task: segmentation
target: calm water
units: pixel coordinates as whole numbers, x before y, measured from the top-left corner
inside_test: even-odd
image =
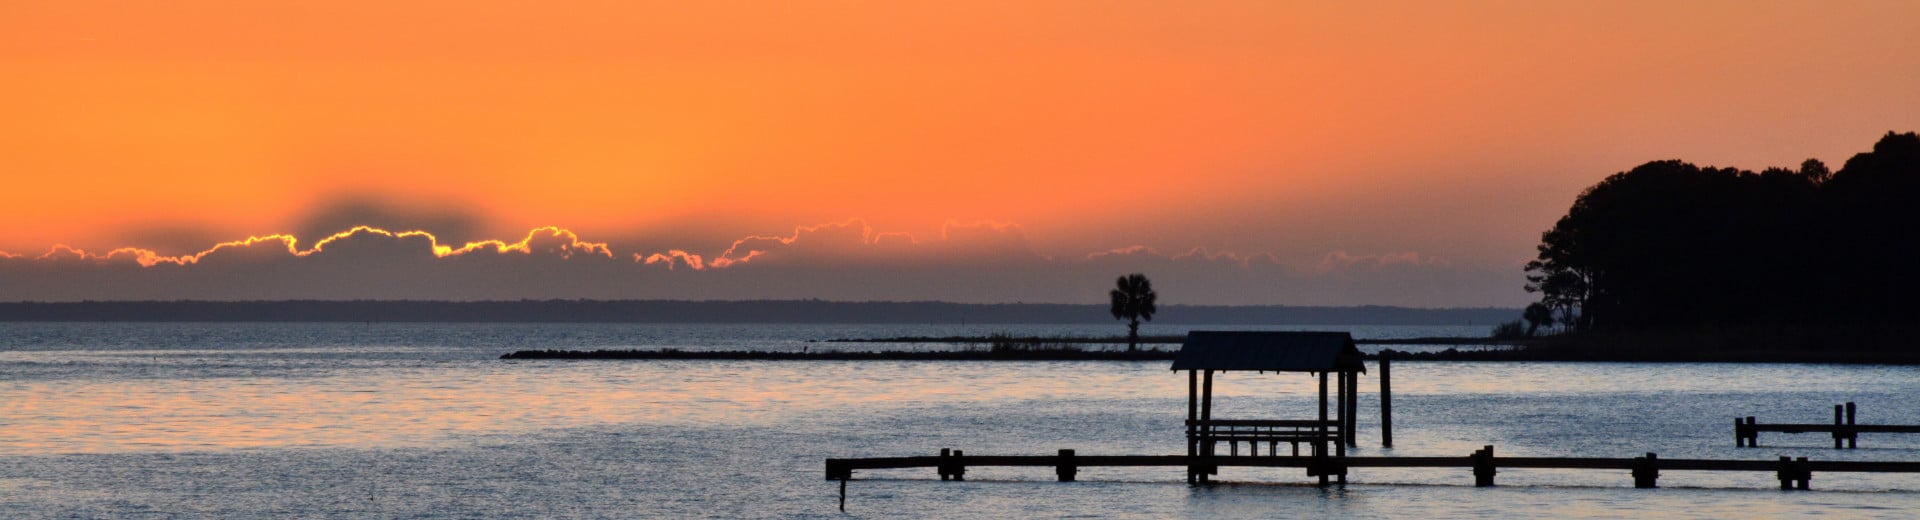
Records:
[[[808,343],[817,339],[989,333],[1107,335],[1120,326],[969,326],[236,324],[0,324],[0,517],[263,518],[836,517],[837,486],[820,478],[825,457],[932,454],[947,446],[978,454],[1044,454],[1071,447],[1083,454],[1169,454],[1184,451],[1185,378],[1159,363],[1048,363],[500,361],[499,353],[526,348],[951,348],[943,345],[857,345]],[[1773,422],[1826,422],[1835,402],[1858,401],[1862,423],[1920,423],[1920,373],[1910,366],[1404,363],[1394,366],[1396,449],[1379,449],[1374,380],[1363,383],[1360,455],[1462,455],[1490,443],[1503,455],[1704,458],[1771,459],[1783,454],[1829,460],[1920,460],[1920,436],[1863,434],[1859,450],[1836,450],[1819,434],[1763,434],[1759,449],[1733,448],[1730,418],[1752,414]],[[1245,518],[1299,515],[1354,517],[1700,517],[1801,516],[1906,518],[1920,512],[1920,476],[1816,473],[1812,492],[1780,492],[1770,474],[1666,471],[1657,490],[1633,490],[1627,472],[1502,470],[1497,488],[1474,488],[1468,471],[1356,469],[1347,488],[1320,489],[1297,470],[1223,469],[1218,487],[1188,487],[1180,468],[1084,469],[1077,483],[1054,483],[1051,469],[974,468],[967,482],[940,482],[931,470],[862,472],[850,486],[848,516],[865,518],[1176,517]],[[1304,417],[1312,409],[1314,385],[1308,375],[1232,374],[1220,379],[1217,417]],[[1484,327],[1360,327],[1360,338],[1482,334]],[[1172,334],[1184,329],[1149,326],[1149,334]]]

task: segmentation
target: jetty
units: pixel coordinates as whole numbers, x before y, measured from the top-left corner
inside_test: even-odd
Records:
[[[1920,425],[1856,424],[1856,403],[1848,402],[1843,405],[1834,405],[1833,423],[1829,424],[1817,423],[1758,423],[1755,416],[1735,419],[1736,447],[1758,447],[1759,432],[1775,432],[1792,434],[1822,432],[1830,433],[1835,449],[1850,449],[1857,448],[1858,434],[1863,433],[1920,433]]]
[[[1348,456],[1346,448],[1357,445],[1356,422],[1360,375],[1367,373],[1365,359],[1346,332],[1193,331],[1174,356],[1171,370],[1188,372],[1188,402],[1185,455],[1084,455],[1071,448],[1049,455],[970,455],[951,447],[934,456],[826,458],[825,479],[839,481],[841,509],[845,508],[847,482],[860,470],[933,468],[942,481],[964,481],[969,467],[1051,467],[1060,482],[1074,482],[1081,467],[1184,467],[1189,485],[1205,485],[1223,467],[1301,468],[1321,486],[1347,483],[1352,468],[1426,468],[1470,470],[1476,487],[1492,486],[1500,469],[1554,469],[1626,471],[1636,488],[1655,488],[1662,471],[1772,472],[1783,490],[1808,490],[1814,472],[1920,473],[1920,462],[1821,461],[1783,456],[1773,459],[1663,459],[1652,451],[1636,457],[1497,457],[1491,444],[1464,456]],[[1318,379],[1318,407],[1310,418],[1214,418],[1212,407],[1215,376],[1230,372],[1305,373]],[[1788,432],[1831,431],[1839,448],[1842,440],[1852,441],[1861,432],[1920,432],[1920,426],[1856,425],[1853,403],[1835,407],[1835,424],[1757,424],[1752,417],[1736,420],[1736,437],[1742,446],[1755,446],[1758,431]],[[1396,354],[1389,349],[1377,357],[1382,446],[1391,449],[1391,364]]]

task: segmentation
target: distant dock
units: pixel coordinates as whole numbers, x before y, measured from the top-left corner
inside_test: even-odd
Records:
[[[1810,433],[1817,432],[1830,433],[1836,449],[1849,448],[1857,448],[1858,434],[1863,433],[1920,433],[1920,425],[1890,425],[1856,424],[1856,403],[1848,402],[1843,405],[1835,404],[1832,424],[1808,423],[1757,423],[1755,416],[1735,419],[1736,447],[1757,447],[1759,432],[1798,433]]]

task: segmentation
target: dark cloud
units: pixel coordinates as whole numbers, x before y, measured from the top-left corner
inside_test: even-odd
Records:
[[[358,226],[366,226],[397,231],[414,230],[430,231],[444,243],[458,244],[480,239],[485,222],[478,214],[455,207],[424,200],[394,201],[364,194],[345,194],[321,203],[293,227],[292,234],[306,240],[312,240]]]
[[[112,240],[116,244],[151,250],[168,255],[190,254],[202,250],[208,245],[232,238],[222,235],[210,227],[183,223],[155,223],[136,227],[116,233]]]

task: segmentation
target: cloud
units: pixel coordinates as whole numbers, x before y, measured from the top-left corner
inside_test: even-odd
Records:
[[[1358,255],[1344,250],[1289,257],[1267,252],[1247,253],[1196,248],[1171,253],[1139,245],[1053,259],[1035,253],[1018,225],[995,222],[947,222],[937,235],[924,237],[879,231],[858,219],[796,228],[784,235],[744,235],[718,251],[622,251],[556,226],[533,229],[515,239],[491,239],[452,244],[429,231],[356,226],[308,240],[290,234],[258,236],[214,244],[195,253],[170,256],[135,247],[94,252],[58,245],[39,255],[0,255],[0,295],[9,300],[149,299],[435,299],[466,300],[545,298],[738,300],[743,299],[934,300],[973,302],[1099,302],[1117,274],[1146,272],[1168,303],[1349,305],[1374,304],[1428,306],[1515,305],[1524,302],[1519,272],[1505,265],[1490,269],[1457,266],[1449,260],[1409,251]]]
[[[709,257],[677,249],[661,252],[632,254],[639,263],[664,265],[670,269],[684,267],[696,270],[730,268],[747,264],[836,265],[890,263],[917,261],[1017,261],[1040,258],[1031,249],[1016,225],[987,221],[961,223],[954,221],[945,222],[938,238],[925,240],[901,232],[877,232],[863,220],[853,219],[842,222],[798,227],[786,236],[752,235],[734,240],[727,248]]]
[[[1392,268],[1396,266],[1431,267],[1451,267],[1451,262],[1443,258],[1424,256],[1416,252],[1404,252],[1364,255],[1355,255],[1343,250],[1337,250],[1326,253],[1315,268],[1322,273],[1351,273],[1357,271],[1375,271]]]
[[[442,240],[458,243],[475,240],[481,235],[484,219],[478,214],[447,205],[436,205],[431,201],[410,200],[403,204],[369,194],[341,194],[321,203],[293,227],[292,235],[309,237],[330,235],[341,230],[364,226],[372,228],[408,230],[430,230]]]
[[[647,264],[662,264],[673,270],[678,265],[684,265],[693,270],[700,270],[705,268],[705,262],[700,255],[689,253],[685,251],[675,249],[662,253],[654,253],[649,255],[635,254],[635,259]]]
[[[314,242],[311,248],[301,249],[298,236],[283,234],[248,237],[244,239],[220,243],[196,253],[171,256],[140,248],[121,248],[98,254],[64,245],[56,245],[35,260],[68,260],[107,263],[128,259],[146,268],[162,264],[185,265],[198,263],[210,257],[245,256],[259,257],[260,246],[272,251],[283,250],[290,257],[305,257],[324,252],[330,247],[337,249],[366,247],[368,237],[376,236],[415,244],[414,250],[435,257],[459,256],[480,251],[490,251],[497,254],[519,253],[524,254],[542,253],[570,257],[576,253],[598,255],[611,258],[613,254],[606,243],[584,242],[573,232],[559,227],[545,227],[532,230],[520,241],[511,243],[500,240],[485,240],[467,243],[458,248],[442,244],[433,233],[417,230],[396,232],[369,226],[356,226],[348,230],[328,235]]]

